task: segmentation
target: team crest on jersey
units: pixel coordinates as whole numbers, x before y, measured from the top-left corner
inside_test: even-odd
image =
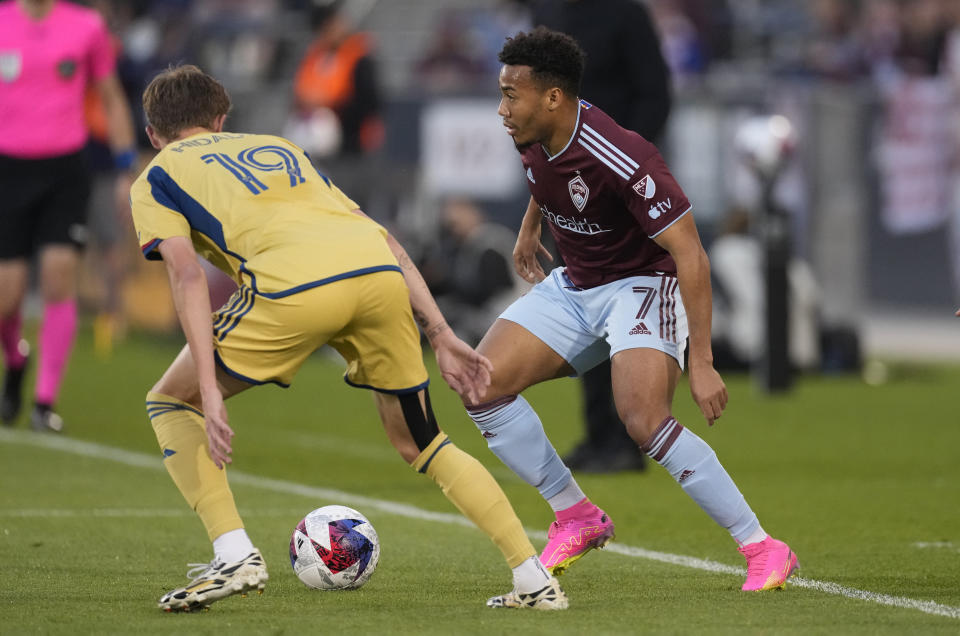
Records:
[[[22,67],[22,59],[18,51],[11,51],[9,52],[0,52],[0,79],[7,83],[15,81],[20,75]]]
[[[528,167],[526,173],[527,178],[530,182],[535,184],[536,182],[532,172],[532,167]]]
[[[647,174],[639,181],[632,186],[633,190],[640,196],[644,197],[644,199],[652,199],[656,192],[656,185],[651,176]]]
[[[573,204],[578,210],[582,212],[587,202],[589,194],[589,189],[583,180],[579,175],[568,182],[568,188]]]

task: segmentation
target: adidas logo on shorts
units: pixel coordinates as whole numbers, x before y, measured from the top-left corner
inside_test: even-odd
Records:
[[[628,335],[653,335],[642,321],[632,329],[630,331]]]

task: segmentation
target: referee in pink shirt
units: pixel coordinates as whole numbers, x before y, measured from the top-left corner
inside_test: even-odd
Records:
[[[129,190],[136,161],[131,113],[116,74],[114,49],[105,23],[96,11],[61,0],[0,0],[0,334],[5,370],[0,416],[4,425],[12,425],[21,408],[23,378],[31,352],[21,335],[21,307],[28,288],[30,262],[39,264],[38,280],[43,301],[43,314],[39,332],[35,404],[30,420],[33,429],[61,432],[64,422],[53,410],[76,331],[76,278],[80,252],[85,242],[90,179],[82,154],[88,136],[84,116],[84,92],[91,83],[98,89],[107,115],[110,143],[118,170],[117,203],[129,207]]]

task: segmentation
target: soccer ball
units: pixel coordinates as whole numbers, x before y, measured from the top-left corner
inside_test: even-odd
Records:
[[[364,515],[346,506],[330,505],[316,509],[305,516],[294,529],[290,543],[290,557],[293,570],[301,581],[309,587],[322,590],[356,589],[363,585],[372,575],[378,565],[380,546],[376,531]]]

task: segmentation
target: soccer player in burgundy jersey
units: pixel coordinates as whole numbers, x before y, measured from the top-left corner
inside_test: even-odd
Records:
[[[508,39],[499,56],[501,62],[499,115],[519,150],[531,195],[513,254],[518,274],[538,285],[502,313],[477,348],[494,363],[491,384],[482,404],[468,404],[468,410],[495,454],[543,495],[557,514],[540,560],[557,575],[595,546],[600,548],[615,535],[611,519],[586,497],[548,440],[538,416],[519,393],[538,382],[586,371],[606,357],[611,358],[614,395],[620,417],[640,448],[667,470],[710,517],[729,531],[747,560],[747,578],[742,590],[781,588],[797,566],[797,558],[786,544],[768,535],[709,445],[671,416],[671,402],[684,365],[684,351],[689,338],[690,392],[710,426],[721,416],[728,398],[724,383],[713,366],[710,337],[711,295],[708,260],[699,239],[690,204],[654,146],[635,133],[622,128],[597,107],[578,98],[584,55],[572,37],[542,27]],[[549,256],[539,239],[545,221],[567,266],[544,273],[537,255]]]

